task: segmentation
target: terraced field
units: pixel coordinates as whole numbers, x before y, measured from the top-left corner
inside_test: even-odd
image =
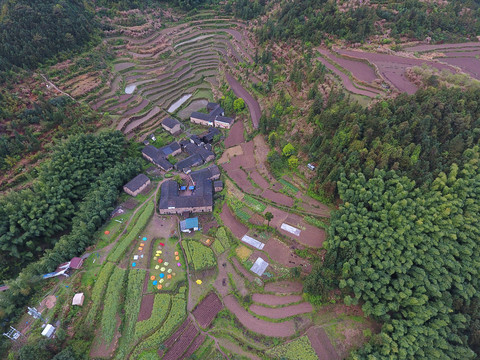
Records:
[[[153,17],[140,31],[134,27],[117,26],[104,41],[105,45],[115,44],[112,48],[115,58],[108,72],[108,78],[103,80],[102,84],[95,83],[92,91],[85,92],[82,96],[95,110],[109,113],[115,120],[112,126],[126,134],[141,134],[143,129],[149,129],[171,113],[175,113],[194,101],[206,98],[195,94],[213,93],[212,84],[220,84],[221,68],[227,70],[239,62],[251,62],[253,49],[251,43],[246,36],[245,25],[228,17],[215,18],[206,13],[200,13],[187,21],[169,24],[161,30],[161,20]],[[69,93],[81,79],[75,74],[70,74],[68,84],[65,78],[57,79],[61,89]]]

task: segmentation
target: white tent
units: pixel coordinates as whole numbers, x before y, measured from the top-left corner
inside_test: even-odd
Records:
[[[82,306],[84,301],[84,294],[82,293],[77,293],[73,298],[72,305],[75,305]]]
[[[46,337],[49,338],[52,336],[55,330],[55,326],[54,328],[51,324],[47,324],[41,334],[41,335]]]
[[[260,276],[262,276],[269,264],[265,261],[262,258],[258,257],[254,264],[251,268],[250,270]]]

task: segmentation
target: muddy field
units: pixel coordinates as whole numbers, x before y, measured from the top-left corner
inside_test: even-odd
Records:
[[[237,220],[236,218],[231,212],[226,203],[223,206],[220,216],[225,225],[236,237],[240,239],[241,238],[248,232],[248,228]]]
[[[261,306],[262,305],[253,304],[249,307],[250,311],[258,315],[274,319],[281,319],[299,315],[309,313],[313,311],[313,306],[309,303],[304,302],[299,304],[285,306],[280,308],[272,308]]]
[[[239,121],[235,122],[230,131],[227,137],[224,142],[226,148],[229,148],[233,146],[239,145],[245,141],[244,138],[244,129],[243,122]]]
[[[299,302],[303,300],[303,297],[300,295],[289,295],[279,296],[267,294],[252,294],[252,301],[259,304],[263,304],[271,306],[277,306],[286,305]]]
[[[142,297],[141,305],[140,310],[137,321],[139,322],[142,321],[149,319],[151,316],[152,311],[154,302],[155,294],[147,294]]]
[[[303,285],[302,284],[298,282],[286,281],[278,281],[280,282],[269,283],[265,284],[264,290],[267,292],[277,293],[284,294],[301,293],[303,289]]]

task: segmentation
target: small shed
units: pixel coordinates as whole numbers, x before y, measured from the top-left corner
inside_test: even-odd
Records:
[[[199,228],[198,216],[194,218],[188,218],[180,222],[180,228],[182,232],[186,232],[189,233],[193,231],[197,231]]]
[[[312,170],[313,172],[316,168],[316,166],[314,164],[310,163],[307,164],[308,169]]]
[[[214,188],[215,192],[217,192],[222,191],[224,186],[222,181],[218,180],[216,181],[214,181]]]
[[[83,306],[84,298],[84,294],[82,293],[76,293],[73,298],[72,305]]]
[[[55,327],[53,325],[49,324],[47,324],[43,330],[41,334],[43,336],[48,337],[46,338],[51,338],[55,331]]]
[[[145,175],[143,174],[139,174],[124,186],[123,189],[126,193],[130,195],[135,197],[151,183],[150,179]]]

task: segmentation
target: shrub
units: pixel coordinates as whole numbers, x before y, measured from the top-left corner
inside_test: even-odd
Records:
[[[230,242],[227,234],[224,227],[219,227],[216,233],[216,238],[218,241],[219,239],[222,244],[224,248],[229,248]]]
[[[205,246],[199,242],[193,240],[185,241],[185,248],[188,262],[193,265],[193,266],[196,271],[205,269],[213,267],[217,264],[213,252],[210,248]]]
[[[171,295],[163,293],[161,294],[156,294],[151,315],[149,319],[142,321],[136,323],[135,328],[135,338],[138,339],[152,331],[156,328],[160,327],[169,311],[170,307],[171,299]]]
[[[218,255],[222,254],[225,250],[225,249],[221,242],[218,239],[213,242],[212,247],[215,253]]]
[[[121,293],[124,288],[123,284],[125,279],[125,275],[126,271],[120,268],[116,267],[108,283],[108,287],[105,296],[101,325],[101,328],[103,339],[106,343],[110,343],[113,339],[115,332],[117,320],[115,319],[119,309]]]
[[[153,213],[155,205],[153,201],[149,201],[133,227],[128,234],[119,241],[114,250],[108,257],[108,260],[115,262],[119,260],[124,254],[129,245],[137,238],[139,234],[144,228],[148,222]]]

